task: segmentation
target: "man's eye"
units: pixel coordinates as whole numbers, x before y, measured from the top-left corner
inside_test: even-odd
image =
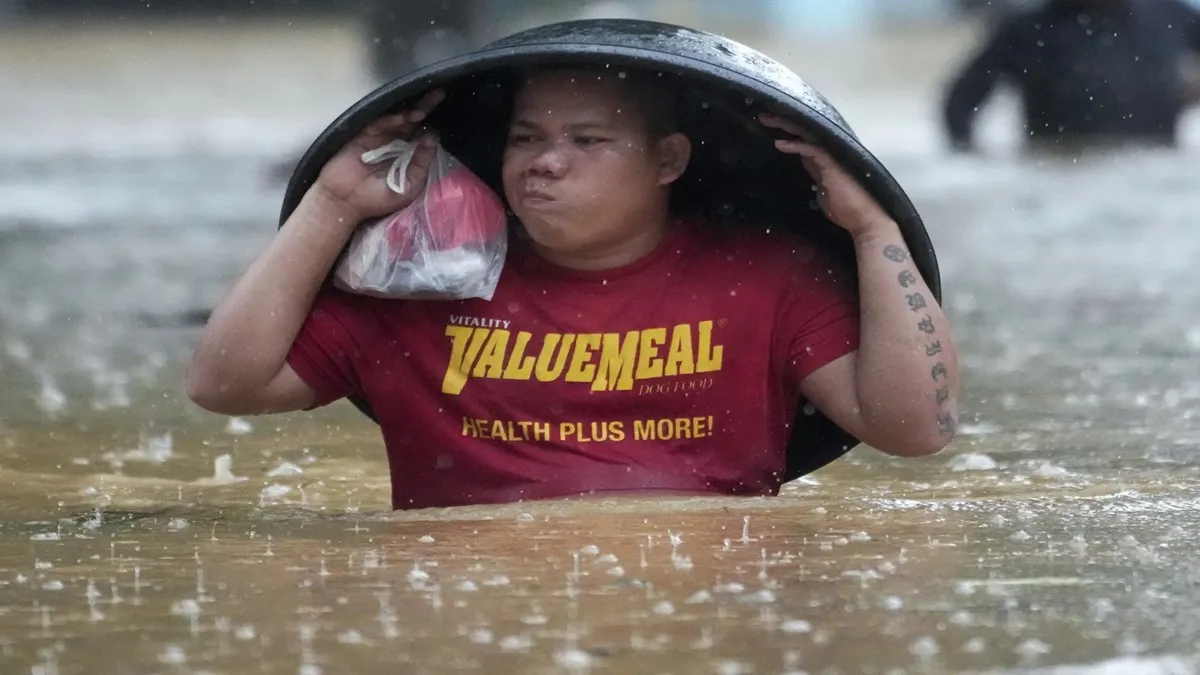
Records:
[[[520,144],[529,143],[533,141],[532,135],[526,134],[514,134],[509,136],[509,142],[513,144]]]
[[[591,136],[578,136],[575,138],[575,142],[581,145],[591,145],[599,143],[604,141],[605,139],[601,137]]]

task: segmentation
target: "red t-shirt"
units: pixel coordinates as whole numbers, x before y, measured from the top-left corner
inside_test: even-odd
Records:
[[[433,301],[386,300],[324,289],[289,353],[288,364],[317,392],[316,408],[353,394],[366,399],[379,420],[390,464],[393,508],[406,509],[550,498],[577,494],[646,490],[751,495],[778,493],[791,425],[800,402],[799,383],[809,373],[857,348],[859,319],[855,277],[797,236],[681,222],[654,252],[623,268],[585,272],[554,266],[523,243],[513,243],[493,300]]]

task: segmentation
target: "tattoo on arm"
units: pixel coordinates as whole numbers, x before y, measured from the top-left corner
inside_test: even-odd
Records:
[[[908,253],[901,247],[893,244],[885,247],[883,253],[885,257],[894,262],[898,263],[907,261],[909,257]]]
[[[943,384],[936,389],[934,396],[938,410],[937,419],[938,433],[945,437],[952,437],[957,434],[958,420],[953,413],[944,409],[951,398],[951,392],[948,384]],[[907,250],[895,244],[884,247],[883,254],[888,260],[898,263],[908,262],[910,256]],[[928,302],[922,293],[915,292],[904,296],[908,307],[913,313],[928,309]],[[949,380],[949,370],[943,361],[936,361],[929,371],[933,382],[941,384]],[[913,271],[905,269],[898,273],[896,279],[901,287],[907,289],[919,284],[919,279]],[[916,325],[919,330],[928,335],[933,335],[937,330],[932,316],[926,314]],[[942,341],[938,340],[925,345],[926,356],[932,358],[936,357],[943,353]]]
[[[939,433],[943,435],[955,435],[957,428],[957,421],[952,413],[944,412],[938,415],[938,423]]]
[[[934,381],[938,381],[940,379],[948,378],[948,372],[946,366],[942,363],[938,361],[931,369],[931,376]]]

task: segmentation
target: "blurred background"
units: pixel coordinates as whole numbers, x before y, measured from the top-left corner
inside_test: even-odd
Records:
[[[1018,601],[1057,608],[999,635],[1036,656],[1075,662],[1162,650],[1193,653],[1200,636],[1194,561],[1184,548],[1138,548],[1140,540],[1184,541],[1181,527],[1198,527],[1200,423],[1200,228],[1200,117],[1186,108],[1174,144],[1065,144],[1031,152],[1015,89],[1001,85],[978,109],[972,149],[954,148],[943,117],[948,86],[1009,12],[1040,3],[975,0],[711,0],[598,1],[502,0],[0,0],[0,538],[27,543],[67,519],[102,508],[135,512],[171,507],[188,520],[267,527],[239,510],[247,505],[321,505],[343,515],[387,510],[386,465],[376,429],[343,402],[315,414],[231,421],[196,409],[183,397],[183,371],[207,312],[273,235],[290,164],[332,119],[387,78],[532,25],[574,17],[635,16],[677,23],[726,35],[779,60],[824,94],[906,189],[924,216],[941,262],[947,309],[961,346],[966,386],[962,435],[946,453],[924,462],[898,462],[861,449],[788,492],[773,508],[855,508],[887,493],[896,512],[922,504],[949,503],[964,529],[941,525],[960,550],[921,549],[929,523],[913,515],[911,550],[942,557],[953,574],[987,564],[1001,571],[1024,565],[1030,578],[1080,576],[1127,590],[1098,610],[1075,587],[1033,588]],[[44,622],[36,644],[49,644],[46,591],[25,587],[21,611],[0,609],[0,654],[47,675],[51,658],[7,637]],[[853,639],[822,643],[869,673],[912,657],[933,615],[890,615],[895,652],[865,653]],[[0,588],[60,553],[0,545]],[[1074,536],[1094,543],[1077,567],[1044,553]],[[190,561],[191,542],[165,543],[166,520],[137,537]],[[190,572],[165,583],[182,594],[195,583]],[[858,604],[869,621],[885,616],[874,599]],[[115,568],[96,563],[84,576],[118,576]],[[1012,618],[1017,595],[993,599]],[[1010,647],[986,662],[1003,665],[1017,658]],[[962,599],[951,596],[928,612],[953,610]],[[173,663],[169,652],[144,654],[149,663]],[[314,477],[297,493],[292,469]],[[133,621],[150,629],[163,608]],[[244,589],[270,583],[266,576],[242,581]],[[269,657],[289,664],[295,650]],[[921,587],[940,594],[937,578]]]

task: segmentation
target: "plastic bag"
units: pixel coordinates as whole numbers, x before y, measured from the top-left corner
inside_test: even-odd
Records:
[[[390,215],[364,223],[355,232],[334,271],[334,285],[349,292],[386,298],[441,299],[492,298],[507,254],[507,219],[502,200],[479,178],[439,145],[422,193],[407,207]],[[392,160],[386,181],[391,189],[402,194],[408,187],[406,172],[417,144],[398,140],[361,156],[368,165]]]

